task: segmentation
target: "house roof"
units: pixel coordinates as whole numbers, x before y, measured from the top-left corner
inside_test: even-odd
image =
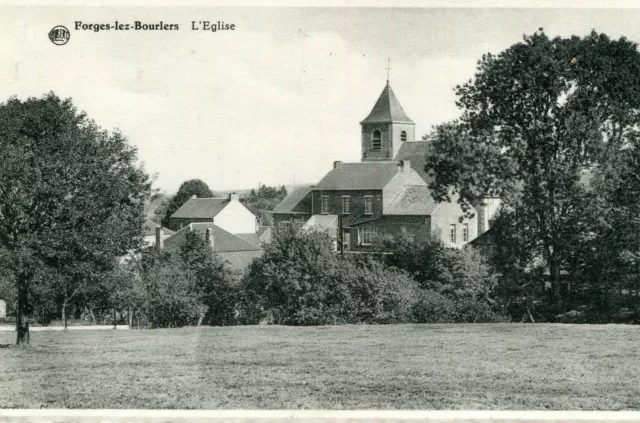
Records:
[[[191,198],[172,214],[170,218],[213,218],[230,203],[229,197],[223,198]]]
[[[489,229],[476,237],[475,239],[471,240],[468,244],[473,246],[488,245],[494,245],[495,243],[494,236],[494,232],[493,228],[489,228]]]
[[[275,214],[293,214],[297,213],[302,214],[311,214],[311,198],[310,194],[313,190],[313,186],[304,186],[296,189],[284,198],[272,212]]]
[[[387,83],[369,115],[360,123],[367,123],[382,122],[386,123],[391,122],[395,122],[414,123],[406,114],[388,82]]]
[[[260,245],[261,241],[258,234],[256,233],[239,233],[234,235],[242,239],[255,245]]]
[[[145,237],[150,236],[155,236],[155,232],[157,227],[162,227],[161,225],[155,222],[148,219],[147,218],[143,226],[144,234]],[[175,232],[167,228],[163,228],[163,231],[165,236],[174,234]]]
[[[166,248],[177,248],[185,242],[188,231],[193,230],[205,238],[207,229],[212,228],[214,240],[214,252],[229,252],[252,251],[258,251],[262,249],[259,245],[254,244],[236,235],[232,234],[216,225],[210,222],[200,222],[196,223],[191,223],[165,240],[164,244]]]
[[[405,188],[388,208],[382,212],[385,215],[431,215],[438,205],[431,195],[430,190],[425,186],[410,185]]]
[[[389,162],[373,162],[351,163],[342,163],[332,170],[315,186],[315,190],[378,190],[384,188],[398,172],[399,168],[396,162],[391,161]]]
[[[258,237],[262,237],[262,235],[266,233],[266,232],[271,230],[271,227],[269,226],[261,226],[258,228],[257,235]]]
[[[416,141],[412,142],[403,142],[400,147],[394,158],[396,160],[409,160],[412,168],[416,171],[425,182],[429,183],[432,179],[424,169],[425,167],[428,150],[430,143],[427,141]]]

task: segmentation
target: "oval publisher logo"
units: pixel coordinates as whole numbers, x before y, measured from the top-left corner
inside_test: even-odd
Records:
[[[70,37],[70,32],[66,27],[62,26],[56,26],[49,32],[48,36],[52,43],[59,45],[65,45],[69,41]]]

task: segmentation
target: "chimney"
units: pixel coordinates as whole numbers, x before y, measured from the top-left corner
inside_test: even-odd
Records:
[[[411,168],[409,160],[400,160],[398,164],[398,170],[403,172],[408,173]]]
[[[207,228],[206,231],[205,240],[208,245],[210,245],[210,246],[213,251],[214,247],[214,236],[212,228]]]
[[[155,246],[157,250],[162,250],[164,246],[164,231],[162,227],[157,225],[155,234],[156,240]]]
[[[229,195],[229,201],[238,201],[239,199],[238,195],[234,192],[230,194]]]
[[[334,161],[333,165],[333,169],[335,169],[339,167],[342,163],[342,161]]]

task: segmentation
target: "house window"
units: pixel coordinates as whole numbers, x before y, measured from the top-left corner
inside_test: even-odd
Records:
[[[350,196],[342,196],[342,204],[343,214],[349,214],[350,212]]]
[[[373,133],[371,149],[375,151],[379,151],[381,148],[381,133],[379,130],[375,130]]]
[[[469,240],[469,231],[468,224],[466,223],[464,224],[463,225],[463,242],[468,242]]]
[[[372,214],[372,207],[373,197],[371,196],[365,196],[364,199],[364,213],[367,214]]]
[[[455,224],[451,224],[450,227],[450,242],[452,243],[456,243],[456,226]]]
[[[376,228],[372,226],[362,226],[358,228],[358,239],[360,245],[370,245],[372,244],[376,234]]]
[[[327,196],[322,196],[321,199],[321,213],[324,214],[328,214],[329,210],[329,197]]]
[[[402,131],[401,134],[401,141],[407,141],[407,135],[406,131]]]

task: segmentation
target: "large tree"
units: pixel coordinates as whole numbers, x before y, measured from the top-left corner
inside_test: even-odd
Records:
[[[624,38],[613,40],[605,35],[594,32],[585,37],[549,38],[541,30],[497,55],[485,54],[479,61],[474,79],[456,88],[461,116],[460,120],[437,127],[429,138],[433,141],[427,167],[436,175],[431,187],[438,198],[446,198],[452,185],[461,195],[461,202],[469,204],[488,194],[502,197],[517,224],[521,244],[527,247],[531,257],[543,257],[550,274],[556,301],[561,303],[560,272],[570,264],[572,247],[590,226],[583,211],[594,203],[594,197],[582,177],[585,168],[599,173],[602,165],[620,153],[636,133],[640,117],[640,57],[636,44]]]
[[[213,194],[206,183],[199,179],[192,179],[184,182],[180,186],[176,195],[171,198],[168,205],[164,216],[161,222],[163,226],[168,227],[169,225],[169,219],[174,212],[176,211],[193,196],[195,195],[200,198],[206,198],[213,197]]]
[[[0,105],[0,148],[3,152],[3,163],[0,167],[0,259],[15,283],[16,303],[17,343],[28,341],[28,322],[32,301],[44,285],[53,280],[66,286],[68,295],[74,293],[79,278],[89,278],[112,269],[118,257],[141,245],[145,202],[151,190],[149,177],[138,163],[136,151],[119,132],[109,133],[101,129],[83,113],[78,112],[70,99],[63,100],[51,93],[41,98],[30,98],[24,101],[14,98]]]

